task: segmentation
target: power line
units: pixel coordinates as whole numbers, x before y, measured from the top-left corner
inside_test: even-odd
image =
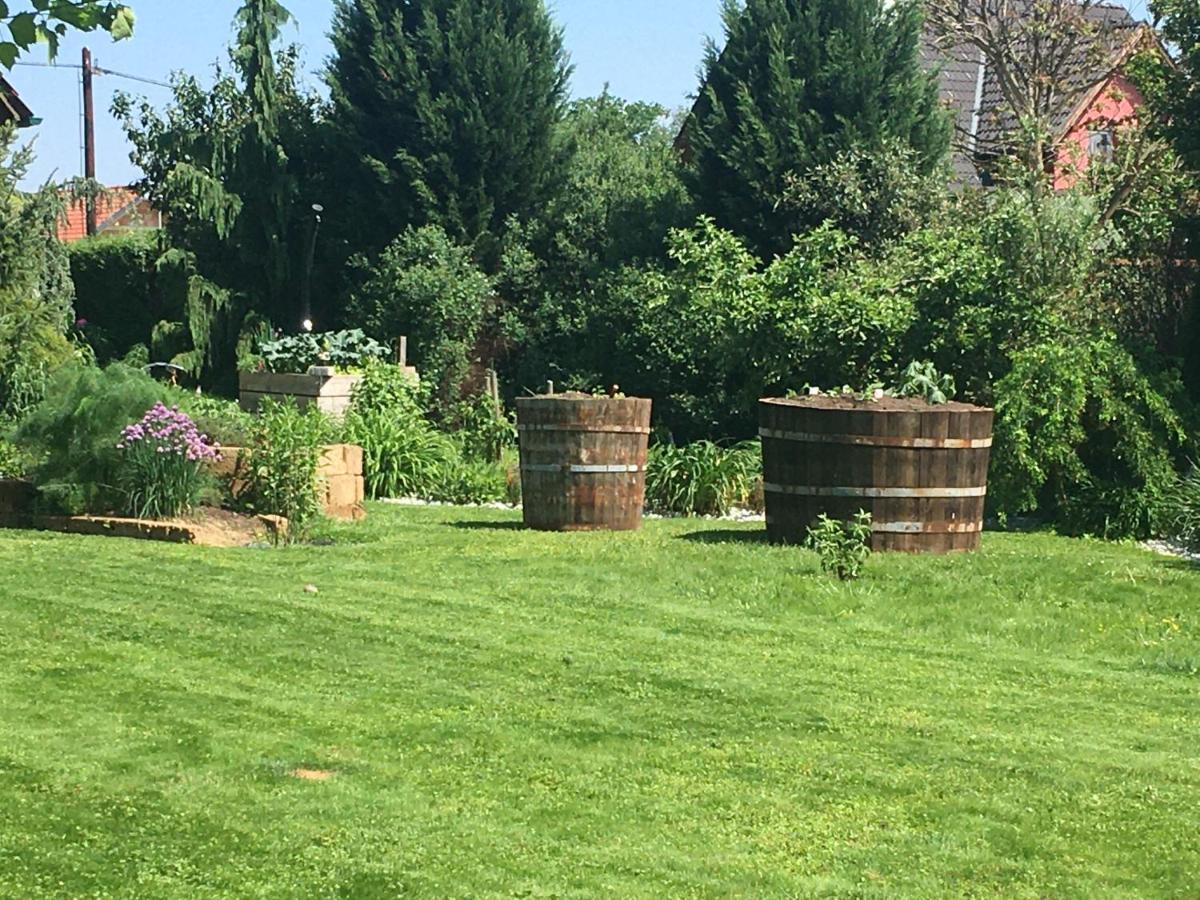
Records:
[[[171,85],[165,82],[106,69],[98,66],[94,66],[93,70],[96,74],[112,76],[125,79],[132,81],[144,83],[170,89]]]
[[[171,85],[165,82],[108,69],[95,65],[91,67],[94,74],[110,76],[170,89]],[[19,66],[73,70],[80,71],[83,67],[79,64],[42,63],[38,62],[19,61],[15,64]]]

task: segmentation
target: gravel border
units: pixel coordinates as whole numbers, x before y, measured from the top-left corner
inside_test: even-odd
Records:
[[[1200,552],[1192,551],[1180,544],[1164,540],[1154,540],[1141,543],[1143,548],[1160,555],[1189,561],[1200,565]]]
[[[389,505],[408,507],[431,507],[520,511],[521,505],[512,505],[502,502],[479,504],[458,504],[440,501],[433,501],[412,497],[406,498],[382,498],[379,502]],[[643,517],[651,520],[668,519],[692,519],[696,521],[755,522],[765,522],[765,514],[747,509],[733,508],[727,516],[686,516],[678,514],[665,514],[645,512]]]

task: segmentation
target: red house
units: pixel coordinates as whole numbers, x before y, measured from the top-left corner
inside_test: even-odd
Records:
[[[95,198],[97,234],[115,234],[144,229],[159,229],[163,227],[164,218],[161,212],[153,208],[150,202],[131,187],[111,187]],[[85,203],[81,200],[75,200],[68,205],[65,217],[59,224],[58,232],[59,240],[67,244],[87,238],[87,215]]]
[[[1050,156],[1046,161],[1057,189],[1069,187],[1094,159],[1111,159],[1123,129],[1136,122],[1138,111],[1146,101],[1124,71],[1135,54],[1148,49],[1167,55],[1153,28],[1135,21],[1123,6],[1099,5],[1088,8],[1087,15],[1096,29],[1096,37],[1080,46],[1061,108],[1053,113]],[[956,178],[962,185],[989,185],[995,160],[1006,153],[1017,125],[1012,116],[1004,111],[998,79],[978,50],[968,45],[942,49],[927,33],[921,53],[928,68],[938,70],[942,98],[953,115],[956,135],[953,163]]]

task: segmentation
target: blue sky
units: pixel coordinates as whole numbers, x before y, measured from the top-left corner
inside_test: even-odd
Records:
[[[705,37],[720,35],[719,0],[551,0],[552,11],[565,30],[566,44],[574,64],[573,92],[577,97],[598,94],[607,82],[614,94],[630,99],[653,100],[672,108],[684,104],[695,90]],[[232,34],[231,21],[240,0],[128,0],[138,14],[135,35],[129,42],[113,43],[103,36],[72,37],[65,41],[58,62],[78,64],[81,47],[88,43],[99,67],[161,81],[173,70],[209,73],[212,61],[222,56]],[[80,101],[77,70],[21,66],[7,76],[44,124],[22,134],[36,138],[37,162],[27,183],[81,175]],[[129,161],[123,133],[108,112],[114,91],[142,94],[161,106],[170,99],[166,89],[105,76],[96,78],[98,178],[111,186],[135,180],[139,174]],[[311,81],[315,84],[329,49],[327,33],[333,10],[332,0],[283,0],[297,20],[284,37],[303,46]],[[1138,16],[1144,14],[1145,0],[1127,0]],[[33,51],[25,60],[43,63],[44,57]]]

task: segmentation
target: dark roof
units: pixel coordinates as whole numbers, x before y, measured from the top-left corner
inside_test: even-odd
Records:
[[[0,74],[0,126],[13,122],[19,127],[25,127],[31,124],[33,113],[21,100],[16,91],[4,77]]]
[[[954,162],[955,174],[965,183],[978,183],[975,160],[996,155],[1017,126],[1014,117],[1005,110],[997,77],[988,69],[978,49],[965,45],[942,49],[936,45],[934,37],[927,31],[921,53],[930,69],[939,66],[940,93],[954,116],[956,131]],[[1077,47],[1075,64],[1070,70],[1062,101],[1054,112],[1052,126],[1057,134],[1067,129],[1082,95],[1109,76],[1120,63],[1122,55],[1139,25],[1124,7],[1109,5],[1094,5],[1086,11],[1087,18],[1097,26],[1096,36]]]
[[[1051,124],[1056,135],[1066,129],[1082,93],[1108,77],[1117,63],[1118,55],[1137,26],[1136,22],[1124,7],[1094,6],[1087,11],[1087,18],[1098,27],[1093,39],[1082,41],[1076,52],[1076,59],[1064,86],[1063,101],[1056,110]],[[1016,127],[1015,119],[1004,111],[999,84],[993,73],[988,72],[985,82],[978,138],[982,146],[996,148],[1003,143]]]
[[[959,45],[946,50],[938,49],[930,39],[922,42],[922,62],[930,69],[939,68],[940,95],[953,117],[955,151],[952,160],[956,179],[965,184],[978,184],[979,179],[974,162],[973,136],[977,128],[975,114],[980,105],[985,64],[978,49],[965,45]]]

